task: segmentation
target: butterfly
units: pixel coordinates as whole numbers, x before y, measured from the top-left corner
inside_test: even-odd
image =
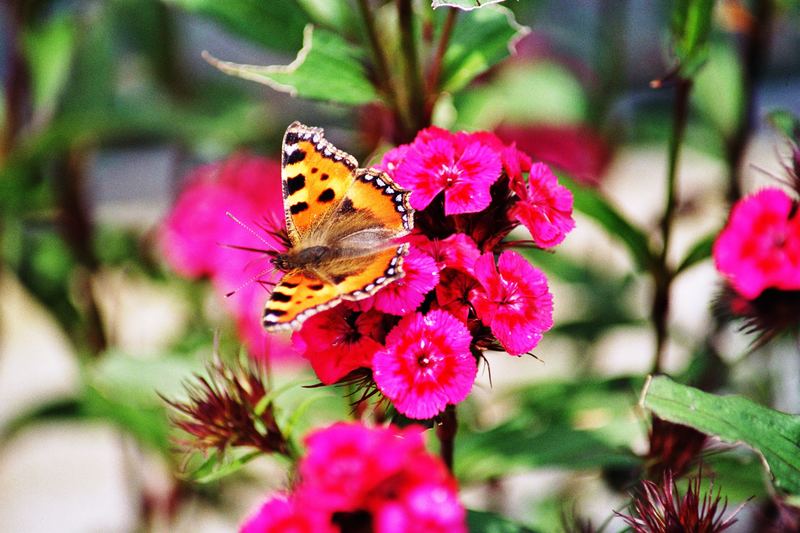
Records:
[[[365,299],[404,275],[402,265],[409,244],[397,241],[413,229],[413,209],[409,203],[410,192],[401,188],[383,170],[358,168],[356,158],[334,146],[324,138],[322,129],[294,122],[285,131],[282,148],[282,191],[289,246],[286,252],[273,254],[272,264],[284,274],[266,302],[262,322],[266,330],[296,329],[310,316],[333,307],[344,300],[355,301]]]

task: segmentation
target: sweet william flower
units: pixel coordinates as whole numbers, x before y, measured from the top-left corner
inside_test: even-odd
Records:
[[[189,278],[209,277],[216,293],[234,319],[238,335],[246,344],[251,355],[258,358],[270,355],[284,356],[291,353],[281,339],[267,334],[261,325],[260,317],[268,291],[257,282],[246,283],[268,265],[265,256],[262,262],[250,251],[233,249],[224,245],[233,245],[254,249],[263,249],[266,245],[254,235],[240,227],[225,214],[229,211],[242,220],[251,223],[283,220],[282,199],[273,192],[280,189],[280,164],[269,159],[239,153],[226,160],[202,166],[191,172],[174,206],[159,228],[159,246],[169,265],[178,273]],[[258,234],[272,247],[279,248],[284,244],[272,233],[265,231]],[[277,281],[277,274],[261,276],[263,282]],[[232,290],[236,293],[226,297]]]
[[[290,498],[282,493],[274,496],[261,505],[257,511],[242,524],[239,533],[338,533],[338,529],[331,524],[328,515],[306,508],[298,508]]]
[[[413,419],[426,419],[437,415],[449,404],[455,404],[465,399],[471,389],[477,373],[477,363],[470,351],[471,336],[466,326],[454,316],[442,310],[432,310],[426,315],[418,313],[404,317],[387,335],[385,348],[377,352],[373,359],[373,375],[377,386],[384,396],[388,398],[399,412]]]
[[[514,189],[520,199],[511,209],[511,216],[522,224],[528,229],[537,245],[543,248],[550,248],[562,242],[568,232],[574,228],[575,223],[572,217],[573,199],[571,192],[565,187],[559,184],[556,177],[544,163],[534,163],[530,169],[527,186],[518,182]]]
[[[489,328],[509,354],[520,355],[533,349],[539,342],[543,333],[552,327],[552,296],[549,291],[545,275],[531,265],[518,253],[511,251],[504,251],[500,256],[496,265],[493,253],[483,254],[475,264],[475,277],[482,286],[472,291],[470,298],[478,316]]]
[[[391,283],[376,293],[373,299],[375,309],[394,315],[404,315],[415,311],[423,301],[426,294],[435,288],[439,280],[439,268],[435,260],[429,255],[412,246],[404,259],[402,266],[404,273],[403,277]]]
[[[371,367],[372,358],[375,352],[383,347],[380,341],[383,335],[382,323],[384,314],[369,308],[369,302],[361,302],[345,302],[333,308],[310,317],[303,325],[301,329],[293,334],[292,339],[294,346],[310,363],[321,382],[325,384],[333,384],[355,369]]]
[[[741,200],[733,207],[728,223],[714,243],[713,252],[716,267],[726,278],[737,292],[748,299],[756,299],[765,289],[800,290],[800,221],[796,214],[796,206],[786,193],[778,189],[769,188]]]
[[[456,135],[441,129],[433,127],[422,131],[412,143],[401,151],[388,153],[389,165],[394,167],[393,176],[399,184],[413,192],[410,198],[411,206],[418,210],[424,210],[440,192],[444,192],[444,215],[478,212],[486,208],[491,201],[490,187],[501,176],[502,166],[499,154],[483,142],[471,138],[468,134]]]

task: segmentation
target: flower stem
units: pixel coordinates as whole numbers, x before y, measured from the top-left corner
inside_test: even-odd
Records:
[[[401,49],[405,61],[405,77],[407,85],[408,114],[413,131],[407,132],[410,136],[407,140],[411,140],[417,131],[425,127],[429,123],[429,118],[425,108],[425,96],[416,43],[416,37],[414,29],[412,0],[396,0],[400,33]]]
[[[689,97],[692,85],[692,80],[677,75],[673,113],[673,128],[669,146],[666,203],[661,225],[662,248],[657,261],[652,268],[654,284],[654,293],[652,307],[652,318],[655,335],[655,349],[652,373],[661,372],[667,337],[667,326],[669,315],[670,291],[674,275],[668,263],[668,254],[677,204],[677,171],[688,115]]]
[[[438,95],[439,84],[443,59],[445,53],[457,18],[458,10],[454,8],[450,8],[442,29],[441,33],[428,75],[427,85],[428,99],[428,113],[430,113]]]
[[[728,172],[728,184],[727,199],[733,205],[741,196],[741,179],[742,163],[746,145],[756,120],[755,99],[755,88],[762,75],[768,53],[774,8],[772,0],[755,0],[753,8],[753,25],[746,38],[742,51],[742,102],[740,111],[741,115],[736,129],[726,141],[726,145]]]
[[[375,73],[378,79],[377,82],[385,97],[388,106],[395,115],[398,122],[402,129],[409,129],[410,125],[408,117],[399,106],[397,94],[390,72],[386,55],[378,35],[374,17],[369,5],[368,0],[358,0],[357,4],[362,17],[372,52],[375,69]]]
[[[440,455],[443,461],[451,472],[453,471],[454,445],[455,438],[457,431],[457,422],[456,409],[455,405],[448,405],[445,410],[440,416],[436,430],[436,434],[440,444]]]

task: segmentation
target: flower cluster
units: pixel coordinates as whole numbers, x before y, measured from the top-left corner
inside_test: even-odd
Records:
[[[763,190],[739,201],[733,208],[728,223],[714,244],[713,252],[717,269],[722,273],[737,292],[748,299],[756,299],[765,289],[800,290],[800,219],[797,215],[797,204],[782,190],[772,188]]]
[[[757,334],[756,345],[764,344],[785,330],[797,324],[797,318],[800,314],[800,218],[797,214],[798,203],[780,189],[768,188],[740,200],[733,208],[728,222],[714,244],[713,253],[716,266],[728,282],[715,305],[716,312],[724,319],[740,319],[744,321],[742,328],[747,332]]]
[[[262,283],[270,281],[269,277],[257,276],[267,263],[254,261],[254,255],[246,250],[263,250],[266,241],[272,248],[282,246],[279,238],[268,232],[263,235],[254,235],[225,216],[228,212],[249,223],[263,221],[266,215],[268,224],[275,225],[270,218],[282,219],[282,204],[280,196],[274,192],[280,190],[280,165],[272,160],[238,153],[227,160],[199,167],[191,173],[173,208],[160,227],[159,243],[170,266],[181,275],[191,278],[209,277],[214,288],[235,320],[239,336],[247,345],[250,354],[258,358],[269,354],[273,356],[287,353],[285,344],[265,333],[260,322],[264,301],[269,293],[258,283],[245,283],[249,278],[258,277]],[[243,250],[232,250],[224,245],[233,245]]]
[[[295,348],[307,357],[322,383],[331,384],[359,375],[358,369],[368,369],[378,389],[402,414],[415,419],[429,419],[468,396],[476,376],[482,349],[502,349],[515,356],[532,351],[552,324],[552,300],[545,275],[516,252],[505,249],[516,243],[503,241],[519,224],[528,229],[532,240],[516,242],[548,249],[558,244],[573,227],[571,194],[544,164],[535,163],[513,145],[504,145],[493,133],[453,133],[434,127],[421,131],[413,143],[388,151],[380,165],[399,185],[411,191],[410,201],[415,210],[415,232],[408,237],[410,248],[403,265],[405,275],[367,300],[344,304],[310,318],[293,337]]]
[[[411,427],[401,430],[395,427],[370,428],[358,423],[339,423],[315,432],[306,437],[307,454],[298,463],[298,480],[291,492],[274,496],[264,503],[242,526],[241,533],[265,533],[290,531],[324,533],[359,531],[374,531],[378,533],[444,531],[466,532],[466,513],[458,500],[456,482],[439,459],[425,450],[421,428]]]

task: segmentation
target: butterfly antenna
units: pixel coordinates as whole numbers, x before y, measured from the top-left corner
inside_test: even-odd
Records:
[[[235,222],[245,229],[258,239],[270,249],[277,253],[282,253],[274,245],[270,243],[246,224],[244,223],[231,213],[226,211],[226,215],[230,218]]]
[[[254,282],[259,280],[263,276],[267,276],[271,274],[275,271],[275,267],[267,267],[257,274],[253,276],[239,286],[235,289],[225,294],[226,298],[231,296],[243,289],[245,287]]]

